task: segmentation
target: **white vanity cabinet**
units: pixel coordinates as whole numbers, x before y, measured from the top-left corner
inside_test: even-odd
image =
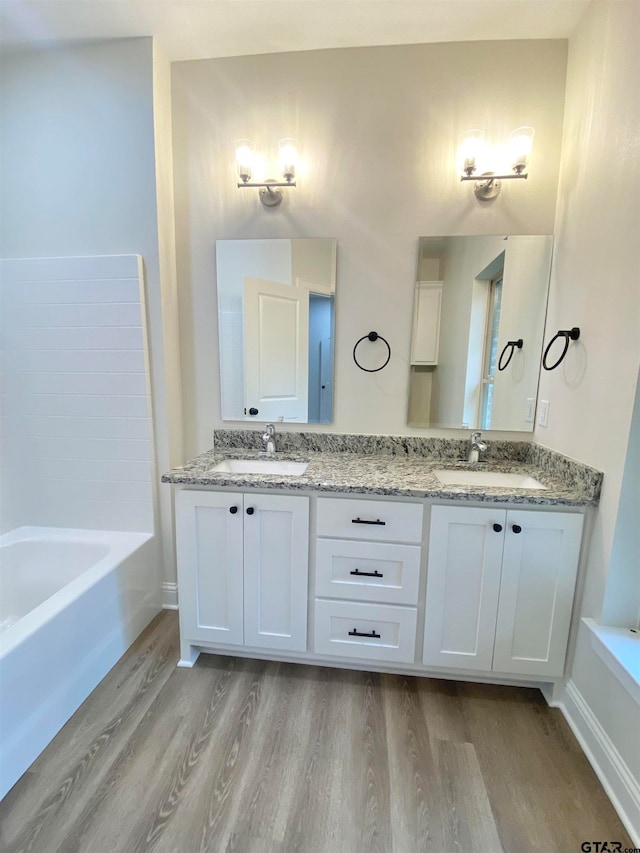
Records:
[[[314,617],[314,650],[316,654],[371,661],[414,663],[415,651],[423,512],[423,505],[399,501],[326,498],[318,498]]]
[[[491,506],[478,508],[434,506],[431,512],[423,657],[423,665],[467,670],[558,678],[563,672],[579,557],[583,520],[581,514],[556,511],[506,510]]]
[[[304,652],[307,647],[308,550],[309,502],[308,497],[182,489],[176,496],[176,517],[182,656],[188,662],[190,645],[227,645]]]

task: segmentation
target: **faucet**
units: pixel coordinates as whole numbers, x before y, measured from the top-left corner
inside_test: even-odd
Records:
[[[477,463],[479,460],[479,453],[487,450],[487,443],[481,440],[481,432],[474,432],[470,438],[469,448],[467,462],[472,463]]]
[[[275,428],[273,424],[267,424],[263,436],[262,434],[262,439],[265,445],[265,450],[267,454],[272,454],[276,452],[276,439]]]

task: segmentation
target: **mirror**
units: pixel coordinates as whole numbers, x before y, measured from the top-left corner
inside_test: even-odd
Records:
[[[334,349],[336,264],[336,239],[225,240],[216,242],[216,255],[221,398],[222,420],[272,422],[331,423],[333,418]]]
[[[545,323],[553,237],[533,235],[499,236],[420,237],[412,335],[408,423],[412,426],[521,431],[533,431]]]

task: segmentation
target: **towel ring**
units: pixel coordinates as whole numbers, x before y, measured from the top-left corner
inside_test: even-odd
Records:
[[[391,356],[391,348],[388,342],[385,338],[373,330],[359,339],[354,346],[353,351],[353,360],[360,369],[366,372],[379,372],[389,363]],[[383,364],[379,368],[370,369],[363,367],[358,361],[356,355],[356,351],[359,344],[366,339],[372,342],[379,340],[383,341],[387,348],[388,352],[387,357]]]
[[[498,362],[498,371],[504,371],[509,364],[513,356],[515,349],[522,349],[523,345],[523,339],[521,338],[515,341],[508,341],[503,349]],[[507,354],[508,356],[506,361],[503,365],[503,358]]]
[[[559,330],[549,343],[546,348],[543,355],[542,365],[545,370],[550,371],[558,367],[564,359],[567,353],[570,341],[575,341],[579,339],[580,335],[580,331],[579,327],[574,327],[569,330]],[[549,366],[547,363],[547,357],[552,346],[557,339],[562,337],[564,338],[564,347],[559,357],[555,363]]]

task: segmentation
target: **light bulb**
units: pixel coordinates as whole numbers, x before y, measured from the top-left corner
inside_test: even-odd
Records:
[[[292,181],[295,176],[298,157],[297,150],[297,143],[295,139],[290,138],[280,139],[279,148],[279,157],[281,173],[287,182]]]
[[[478,161],[481,160],[484,149],[484,132],[479,130],[471,130],[461,134],[458,150],[458,165],[459,171],[469,176],[473,175],[478,168]]]
[[[511,164],[513,170],[516,174],[520,174],[526,170],[528,166],[533,145],[533,141],[535,130],[531,127],[524,126],[516,129],[510,134],[509,141]]]
[[[235,147],[237,171],[241,180],[246,183],[251,179],[253,166],[255,159],[253,142],[246,139],[240,139],[235,142]]]

